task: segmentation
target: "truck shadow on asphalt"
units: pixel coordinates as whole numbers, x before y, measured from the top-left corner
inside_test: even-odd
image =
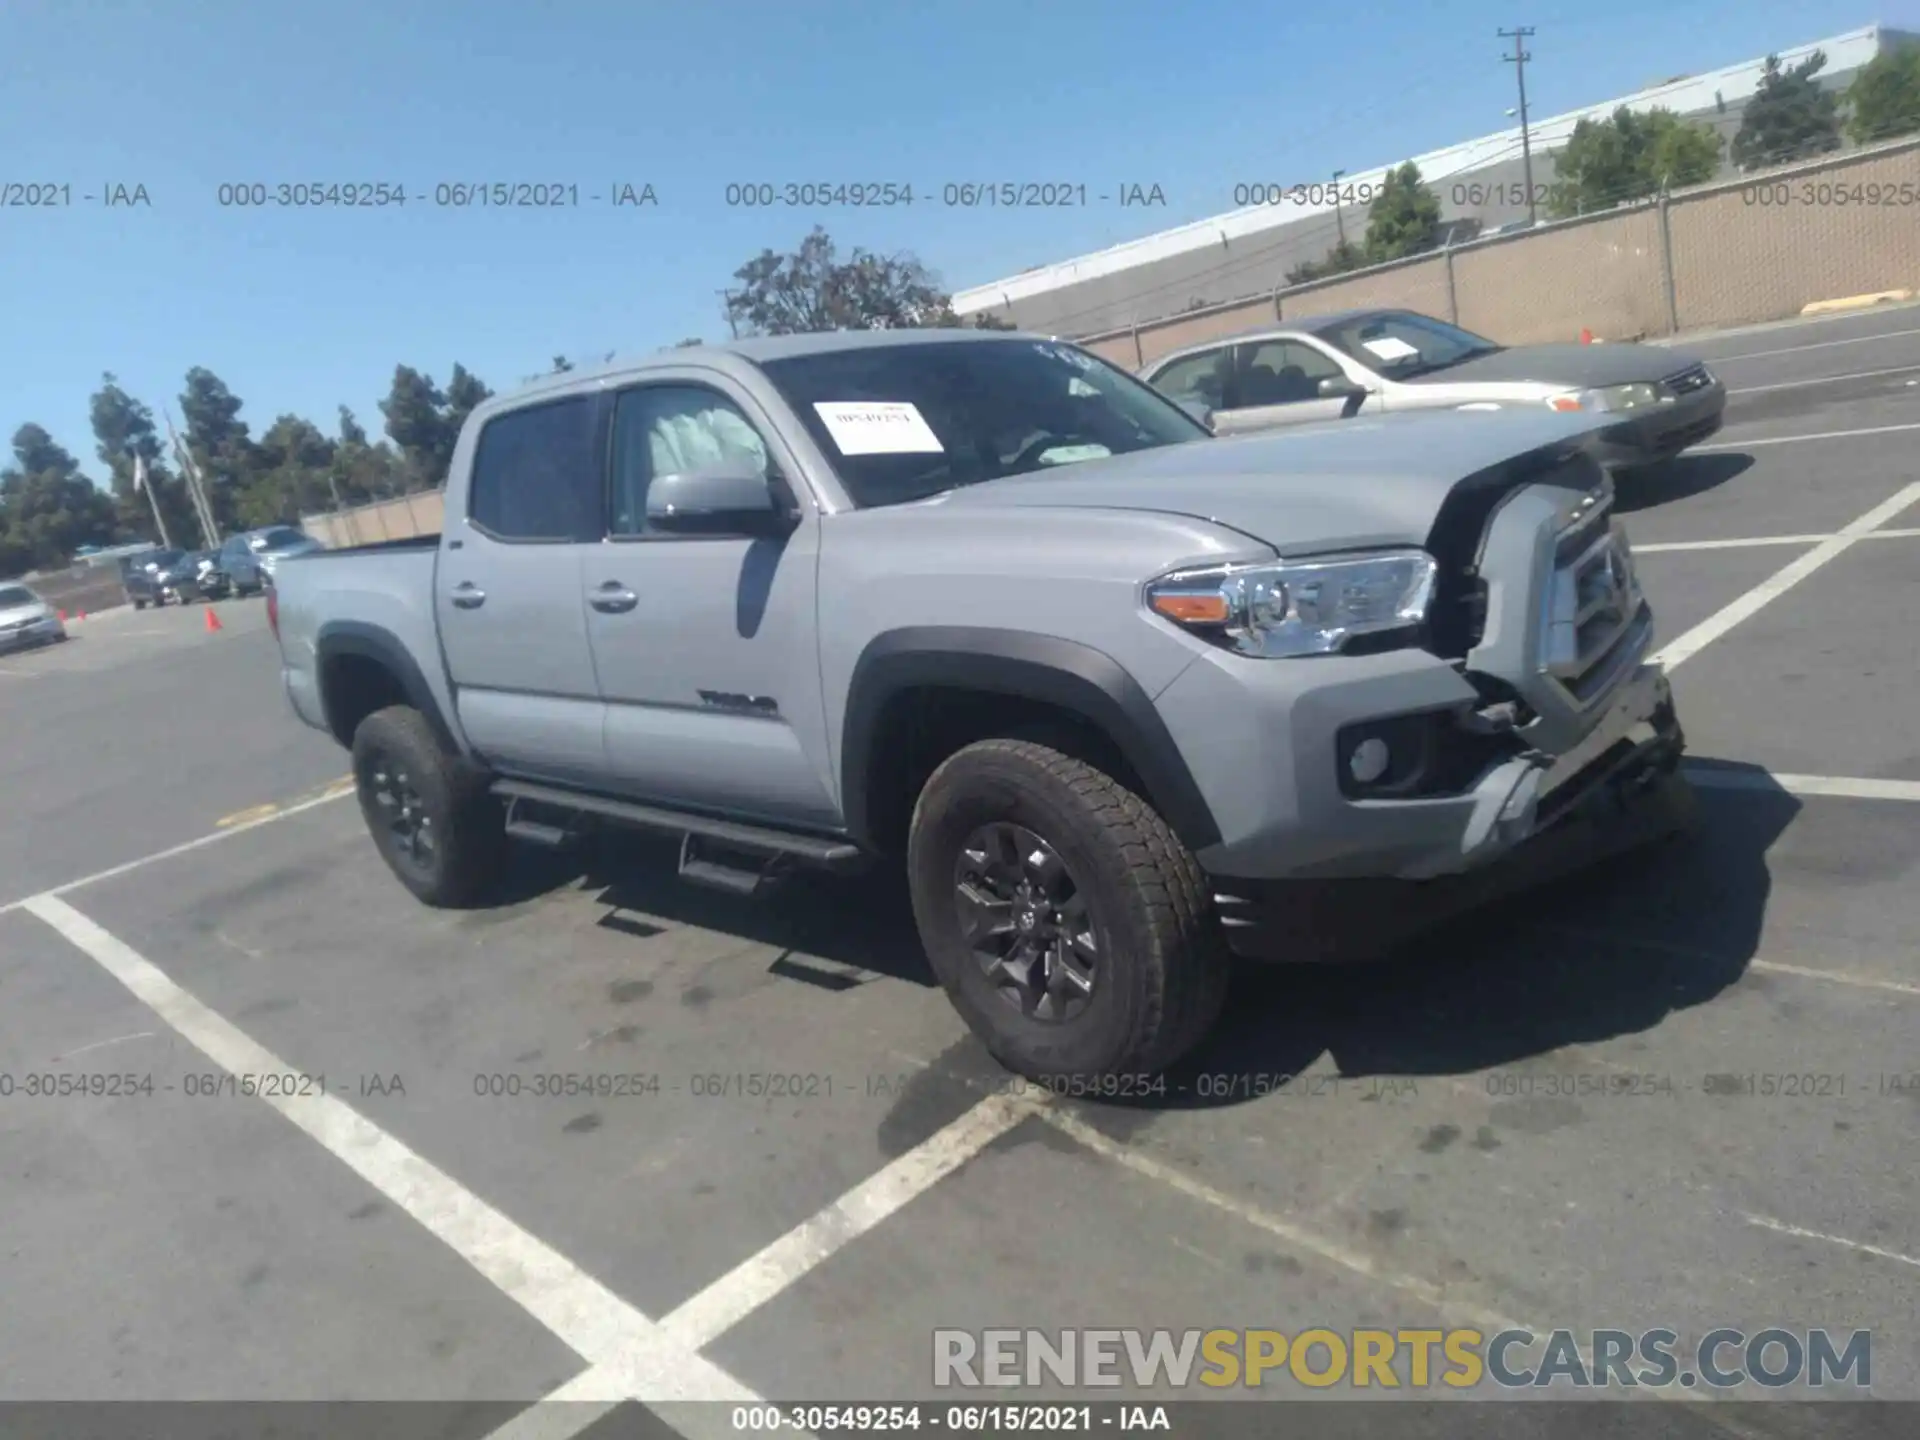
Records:
[[[1649,468],[1618,475],[1615,479],[1615,509],[1620,514],[1631,514],[1706,493],[1730,482],[1751,468],[1756,461],[1749,453],[1715,452],[1707,454],[1686,454]]]
[[[1695,790],[1695,833],[1634,850],[1492,902],[1379,951],[1363,939],[1354,950],[1370,958],[1299,965],[1242,964],[1223,1018],[1211,1037],[1149,1093],[1090,1102],[1124,1127],[1126,1113],[1217,1108],[1271,1099],[1281,1078],[1301,1075],[1326,1056],[1343,1079],[1446,1077],[1522,1063],[1570,1045],[1602,1043],[1650,1030],[1673,1012],[1706,1003],[1740,980],[1759,946],[1771,884],[1767,853],[1801,808],[1799,800],[1762,780],[1759,788]],[[937,984],[918,942],[902,876],[884,871],[860,878],[799,877],[764,900],[750,901],[685,885],[675,876],[675,845],[649,836],[607,833],[570,852],[522,855],[503,904],[566,887],[592,894],[607,910],[599,924],[641,940],[676,925],[710,929],[778,950],[768,968],[785,979],[834,991],[865,982],[854,970],[929,987]],[[1393,900],[1373,886],[1312,912],[1331,951],[1350,936],[1373,934]],[[963,1036],[936,1061],[930,1080],[988,1089],[1006,1078],[976,1040]],[[1765,777],[1757,766],[1716,766]]]

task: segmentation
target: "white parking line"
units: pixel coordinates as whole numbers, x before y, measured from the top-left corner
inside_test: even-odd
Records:
[[[1878,528],[1920,500],[1920,484],[1915,482],[1841,529],[1840,533],[1821,543],[1662,648],[1651,658],[1671,670],[1843,553],[1866,534]]]
[[[333,1095],[260,1097],[420,1224],[574,1351],[615,1379],[624,1395],[640,1400],[714,1400],[756,1403],[761,1398],[721,1367],[673,1344],[654,1322],[560,1254]],[[172,980],[154,964],[63,900],[46,893],[23,901],[24,908],[101,966],[178,1033],[229,1073],[286,1073],[294,1069]]]
[[[906,1206],[1019,1123],[1040,1113],[1040,1106],[1022,1096],[997,1095],[981,1103],[701,1291],[658,1322],[673,1343],[689,1351],[701,1349],[851,1242]]]
[[[1920,1270],[1920,1258],[1851,1238],[1815,1231],[1752,1213],[1743,1213],[1742,1218],[1750,1225],[1777,1233],[1798,1238],[1816,1240],[1848,1248],[1860,1253],[1894,1261]]]
[[[1701,788],[1763,792],[1785,792],[1797,795],[1891,801],[1920,802],[1920,781],[1856,777],[1800,775],[1687,763],[1683,768],[1690,783]]]
[[[1920,365],[1907,365],[1870,371],[1771,383],[1763,385],[1729,388],[1726,393],[1729,397],[1789,389],[1797,389],[1816,385],[1910,373],[1920,370]]]
[[[1522,928],[1536,933],[1593,943],[1614,944],[1690,960],[1723,963],[1730,958],[1724,953],[1627,934],[1611,933],[1580,926],[1527,922]],[[1910,998],[1920,998],[1920,986],[1881,978],[1757,958],[1746,961],[1748,969],[1860,989],[1878,991]]]
[[[1759,438],[1745,441],[1716,442],[1689,447],[1688,454],[1719,451],[1738,451],[1755,447],[1840,439],[1920,430],[1920,423],[1897,424],[1797,435]]]
[[[38,895],[0,904],[0,915],[31,906],[35,900],[62,896],[81,888],[115,878],[154,863],[185,854],[226,839],[329,803],[355,793],[351,788],[328,792],[278,809],[272,813],[230,825],[194,839],[56,886]]]
[[[1803,345],[1753,352],[1744,352],[1716,357],[1705,357],[1711,366],[1742,360],[1802,353],[1806,351],[1887,340],[1902,337],[1920,335],[1920,328],[1914,328],[1820,342],[1814,342]]]
[[[1759,536],[1732,539],[1667,542],[1633,543],[1633,554],[1665,553],[1784,546],[1810,546],[1838,538],[1834,533]],[[1860,539],[1903,539],[1920,538],[1920,528],[1874,530]]]

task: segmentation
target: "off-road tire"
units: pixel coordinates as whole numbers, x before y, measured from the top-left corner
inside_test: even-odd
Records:
[[[509,853],[504,807],[488,794],[486,777],[441,747],[423,714],[409,706],[391,706],[367,716],[356,728],[352,748],[354,778],[361,811],[377,847],[398,880],[420,901],[435,908],[464,908],[483,901],[493,890]],[[433,834],[433,851],[424,861],[409,854],[390,825],[376,798],[374,776],[384,768],[396,766],[404,773]]]
[[[918,798],[909,833],[907,868],[916,923],[931,965],[963,1019],[1002,1066],[1037,1081],[1155,1076],[1172,1065],[1204,1039],[1224,1006],[1232,966],[1204,874],[1180,839],[1147,801],[1100,768],[1052,747],[1029,740],[992,739],[965,746],[937,767]],[[1100,954],[1094,990],[1083,1013],[1047,1023],[1025,1016],[994,989],[964,937],[954,895],[961,846],[977,826],[998,821],[1025,826],[1055,848],[1087,899]]]

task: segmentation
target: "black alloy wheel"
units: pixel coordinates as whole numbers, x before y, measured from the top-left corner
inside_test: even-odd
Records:
[[[1098,979],[1100,950],[1084,892],[1055,847],[1036,832],[1007,820],[978,826],[963,843],[955,864],[954,895],[962,932],[979,966],[1002,1000],[1030,1019],[1058,1024],[1075,1019],[1089,1006]]]

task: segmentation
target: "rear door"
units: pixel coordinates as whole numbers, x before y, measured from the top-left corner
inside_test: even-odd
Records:
[[[1215,415],[1215,432],[1223,435],[1268,429],[1280,426],[1341,418],[1346,401],[1340,398],[1322,398],[1317,391],[1322,380],[1347,380],[1347,372],[1331,357],[1303,340],[1269,339],[1242,343],[1234,347],[1233,376],[1233,407]],[[1369,396],[1367,406],[1378,409],[1378,398]]]
[[[435,574],[435,615],[461,726],[479,756],[506,774],[590,785],[601,780],[605,765],[602,705],[587,630],[582,578],[584,557],[601,547],[604,401],[593,391],[497,413],[473,437],[464,505],[452,496],[442,542]]]
[[[658,475],[720,463],[746,463],[804,496],[800,471],[753,397],[711,371],[624,388],[612,396],[609,542],[588,558],[584,576],[587,623],[606,707],[607,762],[611,783],[630,797],[718,809],[741,818],[830,829],[840,818],[832,797],[815,626],[819,521],[811,503],[801,503],[799,524],[784,535],[658,531],[646,519],[646,491]]]

